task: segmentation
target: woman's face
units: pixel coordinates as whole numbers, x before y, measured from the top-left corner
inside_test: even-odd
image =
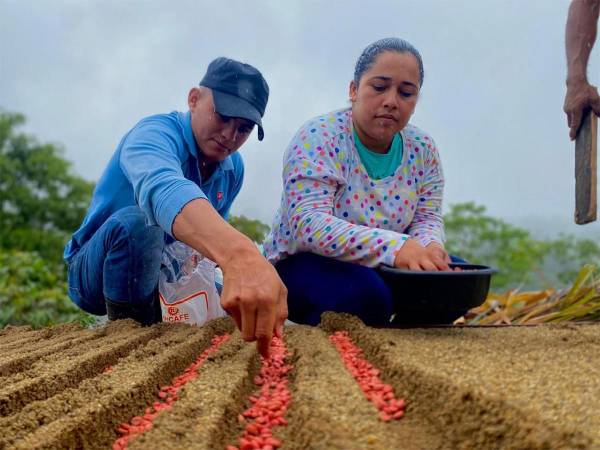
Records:
[[[350,85],[350,99],[352,103],[352,111],[353,123],[360,139],[365,146],[373,151],[386,152],[390,145],[394,135],[405,127],[413,113],[417,102],[420,83],[418,62],[412,53],[400,53],[392,51],[385,51],[377,56],[372,67],[362,75],[358,85],[353,80]]]

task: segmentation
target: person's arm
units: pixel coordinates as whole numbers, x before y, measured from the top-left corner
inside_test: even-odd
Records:
[[[595,41],[597,32],[597,23],[600,11],[600,0],[573,0],[570,6],[566,27],[567,91],[564,104],[564,109],[570,129],[570,138],[574,140],[581,123],[584,112],[590,108],[598,115],[600,115],[600,98],[596,88],[588,83],[587,76],[587,68],[589,57]]]
[[[167,233],[172,234],[172,225],[176,215],[180,212],[187,203],[195,199],[207,199],[206,195],[197,184],[185,178],[181,168],[185,150],[180,148],[182,144],[172,129],[159,118],[149,118],[137,125],[124,139],[119,157],[119,163],[124,174],[132,185],[136,202],[146,215],[151,224],[157,224]]]
[[[390,266],[394,265],[395,254],[402,246],[408,236],[391,231],[353,224],[337,217],[333,214],[334,200],[339,183],[343,183],[343,177],[331,157],[324,156],[319,159],[303,155],[293,155],[294,151],[290,151],[296,144],[293,140],[288,150],[288,154],[292,154],[285,162],[283,179],[287,206],[282,212],[291,230],[291,238],[295,241],[298,251],[306,251],[344,261],[360,263],[367,266],[374,267],[384,264]],[[328,148],[325,144],[315,142],[311,143],[315,148],[319,145]]]
[[[287,290],[272,265],[262,256],[253,242],[226,222],[206,199],[196,199],[189,202],[174,219],[172,231],[174,237],[190,246],[217,263],[223,271],[224,285],[221,297],[221,305],[233,318],[246,341],[257,341],[259,352],[266,357],[273,332],[281,337],[283,324],[287,316]]]
[[[389,230],[353,224],[334,215],[334,199],[340,184],[345,182],[341,162],[336,160],[332,152],[318,150],[331,148],[330,142],[325,142],[315,133],[309,133],[307,139],[302,139],[299,133],[291,142],[286,153],[284,171],[284,189],[287,205],[282,212],[291,229],[291,237],[295,242],[298,251],[307,251],[344,261],[359,263],[366,266],[375,267],[382,265],[407,268],[418,270],[425,269],[448,268],[443,261],[432,261],[431,255],[419,244],[410,240],[408,235]]]
[[[262,256],[252,241],[229,225],[217,212],[197,185],[184,177],[181,168],[181,157],[178,153],[177,137],[172,135],[168,127],[154,120],[137,126],[125,139],[120,157],[120,164],[126,176],[133,185],[136,201],[152,222],[159,224],[163,230],[217,263],[224,272],[224,287],[221,297],[221,305],[233,318],[240,329],[244,339],[250,341],[257,340],[259,350],[263,356],[267,354],[273,331],[279,335],[287,314],[287,291],[273,267]]]

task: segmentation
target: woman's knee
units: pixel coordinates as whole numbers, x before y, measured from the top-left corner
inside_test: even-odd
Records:
[[[343,262],[318,255],[310,254],[297,254],[277,263],[276,267],[282,279],[288,288],[288,302],[291,320],[297,321],[301,316],[307,318],[299,322],[314,324],[318,322],[321,313],[325,311],[344,312],[356,315],[369,324],[385,322],[389,319],[392,311],[391,292],[383,280],[374,269],[355,264]]]
[[[455,255],[449,255],[452,263],[462,263],[464,264],[468,262],[462,258]]]
[[[361,275],[361,288],[354,293],[353,300],[356,304],[354,307],[359,317],[368,325],[380,325],[388,322],[393,312],[393,301],[391,291],[384,281],[375,269],[368,268]]]

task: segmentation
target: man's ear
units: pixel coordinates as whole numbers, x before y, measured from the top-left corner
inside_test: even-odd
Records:
[[[349,98],[351,102],[355,102],[357,98],[357,94],[358,86],[354,80],[353,79],[350,83],[349,88]]]
[[[191,109],[195,108],[201,95],[200,89],[196,87],[194,87],[189,91],[188,98],[188,105],[190,109]]]

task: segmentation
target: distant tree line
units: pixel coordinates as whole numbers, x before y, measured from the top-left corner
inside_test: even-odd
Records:
[[[554,239],[537,239],[526,229],[512,225],[500,219],[486,215],[485,206],[479,206],[469,202],[452,205],[449,212],[444,216],[448,251],[471,262],[495,267],[500,271],[493,279],[492,290],[501,291],[518,287],[529,290],[563,286],[572,282],[582,267],[586,264],[600,265],[600,247],[596,241],[589,239],[580,239],[567,235],[561,235]]]

